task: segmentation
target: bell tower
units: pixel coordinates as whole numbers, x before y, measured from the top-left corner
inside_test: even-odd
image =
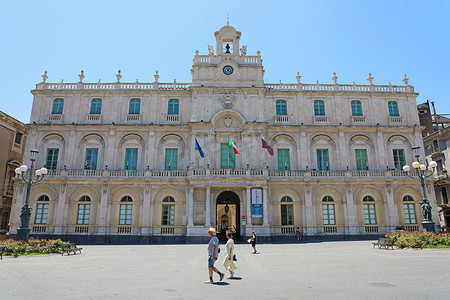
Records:
[[[200,55],[197,50],[193,61],[193,66],[191,70],[192,76],[192,87],[224,87],[228,88],[235,87],[264,87],[263,77],[264,73],[261,56],[258,51],[256,56],[247,56],[247,45],[240,46],[241,32],[237,31],[227,20],[227,25],[222,27],[220,30],[215,32],[216,48],[208,44],[208,55]]]
[[[238,31],[233,27],[229,25],[229,21],[227,21],[227,25],[223,27],[218,31],[215,32],[216,42],[216,49],[218,55],[239,55],[239,43],[241,35],[241,32]]]

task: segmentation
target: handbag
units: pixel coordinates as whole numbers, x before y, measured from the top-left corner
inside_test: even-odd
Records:
[[[233,261],[237,261],[236,255],[233,255]]]

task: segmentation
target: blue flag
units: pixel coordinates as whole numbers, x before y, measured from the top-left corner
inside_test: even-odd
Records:
[[[204,152],[201,147],[199,143],[195,137],[195,150],[198,150],[201,157],[204,158]]]

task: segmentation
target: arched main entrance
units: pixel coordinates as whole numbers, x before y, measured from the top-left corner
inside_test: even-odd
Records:
[[[219,194],[216,201],[216,222],[217,226],[218,236],[222,241],[226,240],[225,234],[226,230],[230,230],[233,232],[234,240],[239,240],[240,236],[240,200],[237,194],[231,191],[226,191]]]

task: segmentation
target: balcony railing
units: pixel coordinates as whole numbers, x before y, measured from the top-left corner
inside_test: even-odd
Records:
[[[219,177],[250,178],[297,179],[319,178],[324,179],[344,178],[353,179],[379,179],[408,178],[408,174],[404,171],[398,170],[372,171],[373,170],[360,171],[350,170],[346,171],[332,170],[278,170],[256,169],[191,169],[187,170],[48,170],[47,178],[156,178],[171,178],[175,179],[186,178],[199,178],[208,177],[215,178]],[[409,174],[414,177],[417,171],[410,171]]]
[[[352,123],[357,124],[365,123],[366,121],[366,117],[364,116],[352,116]]]
[[[349,92],[403,93],[414,93],[414,87],[409,85],[408,86],[386,85],[327,84],[306,84],[300,83],[294,84],[272,83],[268,83],[264,85],[267,91],[272,92],[302,92],[326,92],[330,91]],[[126,90],[187,90],[191,87],[191,83],[161,83],[157,82],[149,83],[141,83],[137,81],[133,83],[100,83],[52,83],[42,82],[36,85],[36,90]],[[216,64],[221,61],[221,56],[199,55],[194,56],[194,64]],[[237,58],[239,64],[258,65],[262,65],[262,61],[261,56],[241,56]]]
[[[276,115],[275,118],[275,123],[280,124],[288,124],[289,122],[289,117],[286,115]]]
[[[45,233],[47,228],[47,226],[32,226],[32,228],[31,232],[34,233]]]
[[[129,122],[140,122],[141,118],[141,115],[139,114],[128,114],[126,118],[126,121]]]
[[[395,124],[396,123],[401,123],[403,122],[403,118],[400,116],[390,116],[389,119],[390,117],[390,122]]]
[[[169,122],[180,122],[180,115],[167,115],[166,117],[166,121]]]
[[[101,122],[102,118],[102,115],[100,114],[88,114],[86,118],[86,121],[89,122],[96,123]]]

